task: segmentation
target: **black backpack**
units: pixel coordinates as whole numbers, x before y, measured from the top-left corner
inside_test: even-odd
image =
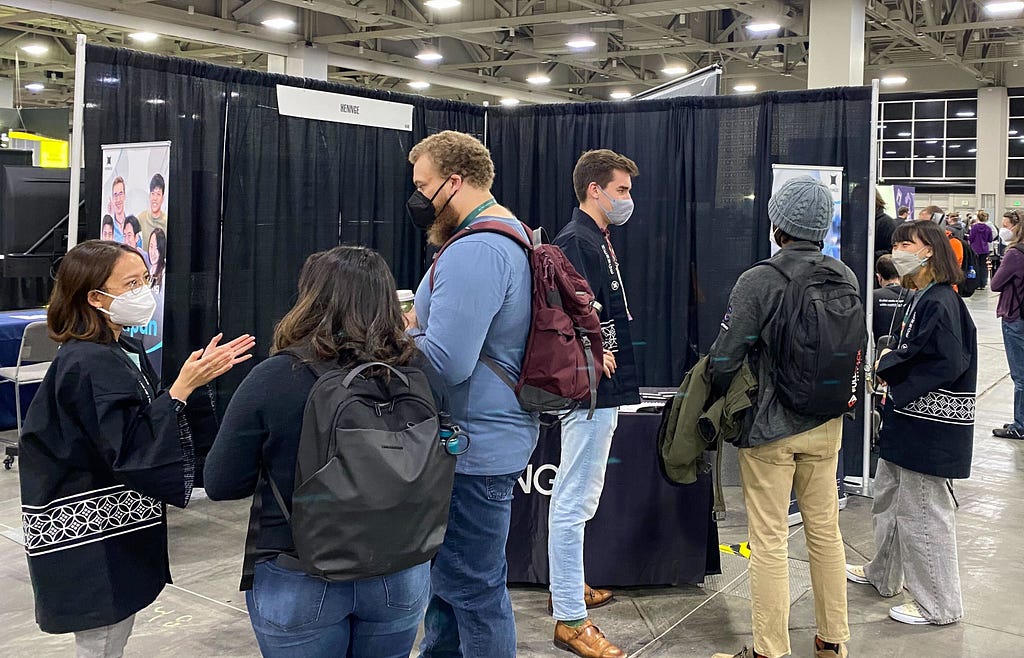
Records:
[[[389,574],[429,561],[440,548],[446,532],[456,459],[442,447],[438,414],[426,374],[417,368],[368,363],[346,370],[332,363],[304,362],[318,377],[305,403],[290,514],[274,480],[265,474],[275,497],[291,527],[296,555],[279,555],[278,563],[332,581],[348,581]]]
[[[961,266],[964,276],[964,282],[957,286],[960,296],[964,298],[969,298],[976,292],[979,283],[978,270],[981,266],[979,258],[967,240],[953,237],[959,240],[963,249],[963,257]]]
[[[858,400],[860,374],[866,342],[866,330],[863,303],[856,287],[847,280],[843,264],[823,254],[811,263],[782,260],[767,260],[760,263],[771,267],[781,273],[788,281],[781,303],[768,327],[770,344],[776,349],[773,377],[779,401],[788,408],[806,416],[837,417],[854,409]]]

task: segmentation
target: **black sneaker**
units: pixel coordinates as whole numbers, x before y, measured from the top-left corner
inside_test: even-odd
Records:
[[[1019,440],[1024,440],[1024,432],[1022,432],[1011,425],[1010,427],[995,429],[992,430],[992,434],[997,437],[1001,438]]]

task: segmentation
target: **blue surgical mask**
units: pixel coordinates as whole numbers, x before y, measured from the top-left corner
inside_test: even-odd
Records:
[[[611,224],[618,226],[624,225],[629,219],[634,209],[634,204],[632,199],[614,199],[603,190],[599,188],[601,192],[608,200],[611,204],[611,210],[605,210],[602,206],[602,210]]]

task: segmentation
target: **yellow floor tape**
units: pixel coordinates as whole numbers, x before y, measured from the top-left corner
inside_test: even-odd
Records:
[[[751,553],[748,542],[743,542],[738,544],[720,544],[720,551],[725,554],[738,555],[749,560]]]

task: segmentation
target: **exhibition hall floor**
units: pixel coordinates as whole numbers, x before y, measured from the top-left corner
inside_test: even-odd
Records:
[[[1011,420],[1012,392],[998,321],[994,316],[997,296],[984,290],[968,301],[979,330],[980,370],[973,478],[956,483],[959,554],[966,616],[962,622],[945,627],[904,625],[890,620],[886,612],[901,599],[881,599],[870,586],[849,585],[850,656],[934,656],[938,657],[1015,656],[1024,654],[1024,569],[1020,569],[1024,531],[1024,443],[992,438],[989,430]],[[172,574],[176,584],[167,587],[158,601],[138,614],[126,656],[253,656],[259,654],[237,584],[249,502],[217,503],[199,498],[186,509],[169,511]],[[613,603],[593,612],[593,618],[611,639],[636,657],[706,658],[716,651],[734,652],[750,640],[750,605],[746,559],[723,554],[723,575],[709,578],[704,587],[656,588],[617,591]],[[23,548],[15,541],[21,533],[17,465],[10,471],[0,471],[0,657],[72,656],[72,637],[41,634],[34,622],[32,596]],[[800,525],[791,528],[790,561],[792,606],[790,624],[794,656],[810,656],[815,627],[806,549]],[[512,592],[518,630],[519,656],[568,656],[551,645],[553,624],[546,611],[546,590],[515,588]],[[840,517],[849,562],[861,563],[873,553],[870,500],[852,497]],[[723,543],[746,541],[741,492],[733,486],[727,491],[730,513],[720,530]]]

